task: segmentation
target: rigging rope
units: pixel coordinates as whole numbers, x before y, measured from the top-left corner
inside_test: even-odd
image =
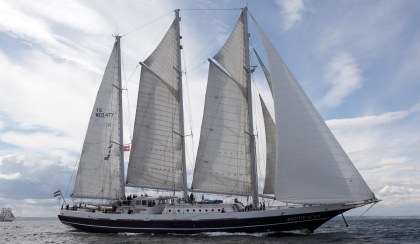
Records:
[[[377,202],[374,202],[370,207],[363,212],[360,216],[362,216],[372,208]]]
[[[129,132],[130,142],[131,143],[132,139],[133,129],[132,131],[131,120],[130,105],[130,101],[129,99],[130,97],[128,93],[128,81],[130,81],[132,77],[138,68],[139,66],[139,64],[136,65],[136,66],[128,78],[127,80],[127,77],[125,73],[125,69],[124,60],[122,57],[122,64],[124,72],[125,89],[122,89],[125,91],[127,103],[127,108],[124,112],[126,113],[124,113],[126,117],[126,123],[128,123],[128,128]]]
[[[143,28],[148,25],[161,19],[174,12],[175,11],[172,11],[167,13],[162,16],[158,17],[158,18],[148,22],[131,30],[132,31],[129,31],[125,34],[122,35],[122,37],[126,36],[142,28]]]
[[[237,10],[241,10],[244,8],[230,8],[226,9],[220,8],[207,8],[209,9],[201,8],[194,8],[196,9],[190,8],[192,9],[180,9],[183,11],[221,11],[219,10],[228,11]]]
[[[126,36],[143,28],[149,25],[150,24],[155,22],[167,16],[168,15],[173,13],[175,11],[171,11],[155,19],[137,27],[133,29],[122,35],[120,36],[122,37]],[[242,10],[242,8],[221,9],[210,9],[200,8],[198,9],[180,9],[183,11],[217,11],[224,10],[228,11],[237,10]]]
[[[77,172],[76,168],[77,166],[80,161],[81,155],[83,148],[83,142],[82,145],[79,151],[79,153],[74,165],[72,175],[71,173],[70,179],[67,186],[66,190],[63,196],[64,199],[66,195],[67,197],[67,193],[68,194],[71,183],[73,180],[74,175],[75,177],[75,172]],[[86,138],[86,136],[87,132],[86,134],[85,132],[85,136],[83,140],[84,142]]]
[[[184,74],[186,86],[185,87],[186,93],[186,97],[185,101],[186,105],[186,108],[188,115],[189,128],[191,137],[192,151],[192,158],[189,158],[190,154],[187,154],[189,160],[189,165],[190,169],[193,169],[195,157],[194,143],[193,130],[192,132],[193,125],[191,109],[190,102],[189,98],[190,98],[189,94],[188,77],[186,70],[187,69],[186,64],[186,59],[185,52],[181,48],[182,55],[184,62],[183,61],[184,69]],[[184,141],[186,136],[184,131]],[[188,147],[184,148],[187,150]]]

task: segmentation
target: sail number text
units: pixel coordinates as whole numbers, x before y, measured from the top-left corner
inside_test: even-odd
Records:
[[[96,117],[113,117],[113,114],[115,113],[96,113]]]
[[[113,117],[114,113],[107,113],[102,111],[102,108],[96,108],[96,117],[99,117],[103,118],[107,117],[109,118]]]

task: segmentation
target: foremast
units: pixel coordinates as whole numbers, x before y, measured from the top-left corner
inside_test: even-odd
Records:
[[[117,35],[116,37],[115,35],[116,41],[117,49],[118,71],[117,75],[118,73],[119,95],[119,125],[120,123],[119,129],[119,133],[120,141],[119,139],[120,151],[120,184],[120,197],[121,199],[125,199],[125,187],[124,166],[124,153],[123,146],[124,148],[123,131],[123,118],[122,113],[123,115],[122,94],[122,82],[121,61],[121,48],[120,44],[121,36]]]
[[[248,10],[246,6],[242,11],[243,20],[245,52],[245,61],[246,79],[247,89],[248,111],[248,117],[249,131],[250,143],[249,147],[250,151],[251,167],[251,192],[253,200],[253,204],[254,208],[258,207],[259,202],[258,193],[258,177],[256,159],[256,147],[254,131],[253,117],[252,88],[251,77],[250,60],[249,45],[248,16]]]
[[[176,39],[177,45],[177,55],[178,59],[176,68],[178,73],[178,88],[180,103],[179,101],[180,111],[180,133],[181,139],[182,161],[182,165],[183,171],[182,169],[183,185],[183,197],[186,198],[188,197],[187,173],[186,162],[185,136],[184,125],[183,92],[181,59],[181,46],[180,39],[182,38],[180,34],[180,24],[179,9],[176,9],[175,12],[176,33],[177,41]]]

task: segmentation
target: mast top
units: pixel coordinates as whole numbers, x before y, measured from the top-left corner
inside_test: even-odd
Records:
[[[116,34],[115,36],[114,34],[111,36],[115,37],[116,41],[118,41],[124,36],[122,35]]]

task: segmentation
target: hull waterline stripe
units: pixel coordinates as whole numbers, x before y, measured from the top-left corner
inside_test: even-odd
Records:
[[[282,225],[296,223],[307,222],[332,219],[331,218],[333,217],[327,217],[325,218],[314,219],[308,220],[293,221],[282,223],[267,224],[257,225],[251,225],[245,226],[231,227],[211,228],[148,228],[140,227],[142,228],[132,227],[120,227],[106,226],[92,225],[86,224],[76,223],[65,221],[61,221],[62,223],[70,225],[76,225],[85,226],[108,229],[110,228],[113,229],[128,229],[143,230],[141,229],[148,230],[201,230],[208,230],[229,229],[247,228],[260,227],[278,225]]]

